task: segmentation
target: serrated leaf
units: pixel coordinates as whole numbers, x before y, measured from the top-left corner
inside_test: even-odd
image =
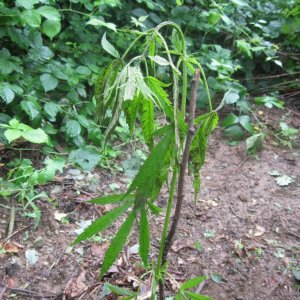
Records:
[[[20,15],[22,22],[31,27],[35,28],[40,26],[41,22],[41,17],[37,10],[32,9],[28,9],[28,10],[23,11]]]
[[[106,33],[105,32],[101,40],[101,44],[104,50],[110,54],[114,57],[116,58],[120,58],[119,52],[116,50],[114,46],[107,41],[106,37]]]
[[[154,126],[154,106],[152,102],[146,99],[143,99],[142,104],[142,130],[144,138],[146,143],[149,147],[151,149],[153,148],[153,144]]]
[[[22,133],[22,137],[30,142],[38,144],[44,143],[48,143],[48,135],[40,128],[36,129],[35,129],[28,131],[26,131]]]
[[[0,83],[0,97],[8,104],[14,100],[15,95],[14,91],[13,91],[8,83]]]
[[[57,114],[60,110],[60,105],[57,104],[53,102],[47,102],[44,106],[44,110],[47,115],[49,116],[51,121],[55,121],[56,116]]]
[[[143,207],[140,212],[140,219],[139,238],[139,250],[140,256],[143,262],[146,267],[148,266],[148,260],[150,245],[150,232],[149,225],[146,211]]]
[[[60,14],[58,10],[55,7],[51,6],[42,6],[37,9],[37,11],[38,13],[47,19],[51,21],[59,21],[60,19]]]
[[[58,84],[58,81],[53,75],[49,74],[44,74],[40,76],[40,80],[42,84],[45,91],[46,92],[50,91],[56,88]]]
[[[80,234],[72,243],[72,245],[74,245],[95,235],[104,230],[113,224],[113,222],[117,220],[121,214],[122,215],[132,204],[132,201],[131,201],[106,213],[106,214],[97,219]]]
[[[113,293],[117,295],[128,296],[134,296],[135,294],[135,293],[127,289],[121,288],[117,286],[107,283],[105,283],[104,286],[107,286],[109,290]]]
[[[106,272],[107,272],[114,262],[118,256],[122,249],[129,235],[136,216],[134,211],[132,211],[129,215],[125,221],[121,226],[116,235],[113,239],[108,250],[107,251],[105,255],[101,270],[100,277],[101,279]]]
[[[60,20],[55,21],[51,20],[47,20],[43,22],[42,27],[42,32],[46,35],[51,39],[58,34],[61,30],[61,24]]]
[[[29,116],[31,120],[33,120],[40,115],[41,108],[38,102],[33,100],[27,100],[29,101],[24,100],[20,103],[23,111],[25,111],[28,116]]]
[[[114,195],[109,195],[96,198],[88,201],[90,203],[101,205],[112,204],[118,203],[122,201],[133,200],[134,200],[135,196],[132,194],[116,194]]]
[[[143,99],[142,95],[139,93],[137,94],[136,94],[132,101],[128,101],[124,103],[124,110],[127,124],[132,135],[134,133],[135,123],[135,122],[139,105]]]
[[[250,136],[246,141],[246,145],[247,151],[249,155],[254,155],[258,152],[262,150],[263,145],[263,141],[265,137],[265,135],[264,133],[260,133]]]
[[[66,124],[66,133],[68,137],[74,137],[80,135],[81,131],[81,126],[79,122],[75,120],[68,120]]]
[[[148,55],[149,58],[157,64],[161,66],[165,66],[170,65],[170,62],[164,58],[160,56],[157,55],[153,56]]]
[[[183,284],[180,288],[180,290],[185,290],[191,288],[192,288],[198,285],[208,277],[204,276],[201,276],[203,277],[199,277],[191,279],[190,279]]]

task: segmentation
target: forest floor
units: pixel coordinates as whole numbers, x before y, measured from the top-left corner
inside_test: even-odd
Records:
[[[198,202],[195,204],[191,183],[187,180],[184,206],[175,241],[170,253],[169,273],[179,283],[196,276],[207,275],[208,279],[197,290],[215,300],[293,300],[300,299],[300,292],[296,288],[297,283],[293,273],[300,269],[300,156],[298,149],[291,150],[280,145],[274,145],[274,139],[268,136],[258,160],[247,156],[244,143],[233,147],[228,145],[222,134],[222,130],[217,128],[209,143],[206,163],[202,172],[202,188]],[[98,277],[104,254],[119,222],[99,237],[80,244],[72,249],[70,245],[82,227],[111,209],[111,205],[99,206],[88,204],[83,201],[105,193],[111,193],[114,188],[125,190],[127,181],[123,174],[113,174],[106,170],[96,170],[92,173],[81,171],[72,167],[57,175],[55,181],[42,188],[52,200],[37,200],[36,203],[42,211],[41,220],[37,229],[33,229],[29,219],[22,216],[20,210],[16,212],[15,232],[6,246],[6,253],[0,253],[0,300],[5,299],[121,299],[107,294],[103,288],[103,282],[99,282]],[[137,246],[137,234],[133,233],[120,257],[103,280],[122,287],[133,289],[141,285],[141,294],[146,295],[150,288],[150,280],[147,276],[140,280],[144,270],[140,267]],[[156,258],[163,221],[163,216],[151,216],[152,252],[152,260]],[[0,240],[6,239],[6,231],[10,218],[10,211],[0,206]],[[281,115],[272,111],[265,111],[265,121],[268,126],[278,126]],[[286,186],[277,185],[278,177],[270,176],[276,172],[293,178],[295,181]],[[300,128],[300,121],[297,115],[290,115],[286,121],[294,127]],[[167,288],[170,293],[176,289],[175,281],[167,280]],[[162,193],[157,204],[161,206],[166,204],[167,193]]]

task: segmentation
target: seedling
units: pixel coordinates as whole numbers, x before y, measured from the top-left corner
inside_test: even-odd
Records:
[[[157,299],[157,288],[159,300],[165,299],[164,284],[167,268],[167,257],[176,232],[184,196],[185,177],[189,163],[196,198],[200,189],[200,171],[204,163],[208,137],[218,122],[217,109],[213,110],[205,75],[199,62],[193,57],[187,55],[186,43],[182,31],[174,22],[164,22],[153,29],[142,32],[132,31],[137,36],[122,56],[108,40],[105,33],[102,39],[102,47],[115,58],[103,70],[96,83],[95,97],[97,105],[97,118],[101,127],[106,126],[104,133],[104,146],[117,125],[123,110],[129,130],[132,134],[138,119],[141,123],[143,137],[150,150],[150,154],[142,165],[125,193],[105,196],[88,201],[98,205],[115,204],[116,207],[95,221],[72,243],[76,244],[97,234],[110,226],[125,213],[125,220],[112,240],[110,246],[105,255],[100,274],[100,279],[104,276],[119,255],[129,235],[136,220],[139,225],[139,254],[146,269],[153,273],[152,290],[152,299]],[[155,262],[149,264],[150,239],[149,214],[158,215],[161,210],[155,202],[164,184],[169,187],[169,197],[167,205],[158,256]],[[195,112],[196,96],[199,81],[205,89],[209,104],[209,112],[194,118]],[[178,289],[176,299],[200,299],[198,295],[188,290],[201,282],[205,277],[190,279]],[[170,72],[172,83],[164,83],[155,76],[159,66],[165,68]],[[188,68],[194,75],[191,85],[191,95],[189,103],[189,113],[186,121],[186,106],[188,89]],[[162,111],[166,117],[160,129],[155,129],[155,115],[156,109]],[[172,30],[171,40],[174,48],[170,49],[167,41],[160,31],[166,28]],[[128,58],[130,54],[138,49],[142,40],[144,40],[141,54]],[[175,212],[171,223],[171,212],[174,205],[175,188],[177,187]],[[173,97],[168,97],[171,90]],[[110,286],[110,290],[118,291]],[[210,299],[201,295],[203,299]]]

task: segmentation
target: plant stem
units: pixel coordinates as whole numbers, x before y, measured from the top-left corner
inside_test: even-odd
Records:
[[[194,124],[194,120],[196,104],[197,90],[199,82],[200,75],[200,71],[201,70],[197,69],[194,76],[190,103],[189,104],[188,129],[186,141],[182,159],[180,166],[179,178],[178,182],[177,193],[177,199],[176,206],[171,226],[165,241],[160,267],[166,263],[168,253],[173,241],[173,238],[175,234],[180,216],[181,212],[181,209],[184,197],[185,176],[187,168],[191,144],[194,136],[195,131]],[[160,282],[159,287],[159,299],[164,300],[164,286],[161,280]]]

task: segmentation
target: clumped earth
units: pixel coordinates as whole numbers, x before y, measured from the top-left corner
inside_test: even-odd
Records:
[[[200,199],[195,203],[191,183],[187,180],[184,206],[178,232],[170,254],[169,272],[173,279],[167,281],[168,292],[176,290],[176,280],[179,284],[187,279],[205,274],[208,278],[205,283],[197,287],[197,291],[216,300],[271,300],[300,299],[300,293],[296,288],[297,282],[294,274],[300,267],[300,187],[300,155],[296,149],[291,150],[274,144],[274,140],[268,137],[258,160],[246,156],[244,143],[234,147],[229,146],[223,136],[220,129],[216,129],[209,143],[206,163],[202,173],[202,188]],[[56,176],[55,182],[43,187],[53,201],[38,200],[37,203],[42,211],[41,222],[36,230],[32,229],[28,219],[22,217],[20,212],[16,213],[15,233],[5,245],[6,253],[0,254],[0,299],[120,299],[116,296],[109,295],[98,278],[103,256],[116,229],[121,223],[115,225],[100,236],[70,249],[70,244],[83,227],[112,208],[111,206],[97,206],[84,203],[86,200],[105,193],[111,193],[113,189],[125,190],[127,182],[122,174],[112,174],[107,171],[96,171],[88,174],[73,168]],[[133,233],[120,257],[103,280],[124,288],[135,289],[141,285],[141,299],[147,299],[151,280],[146,276],[140,279],[144,271],[139,264],[137,242],[137,235]],[[155,260],[164,216],[156,216],[151,219],[153,260]],[[5,240],[7,226],[10,216],[10,211],[0,206],[0,240]],[[272,111],[266,114],[265,123],[278,124],[279,116]],[[278,185],[278,177],[278,173],[291,177],[293,182],[285,186]],[[299,120],[296,115],[288,119],[293,126],[299,128]],[[166,191],[159,198],[159,205],[164,206],[168,197]]]

